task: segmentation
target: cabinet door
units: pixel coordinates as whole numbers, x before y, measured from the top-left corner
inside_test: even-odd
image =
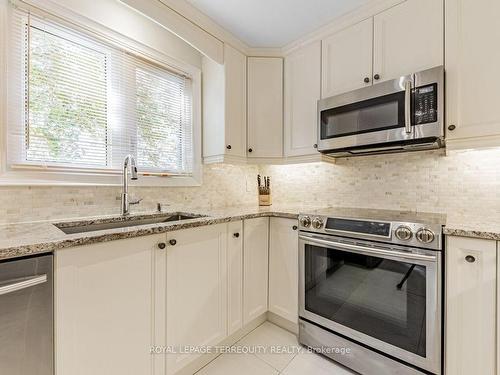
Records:
[[[207,346],[218,344],[226,337],[227,327],[226,252],[226,224],[220,224],[168,233],[167,252],[166,259],[167,263],[166,278],[167,291],[166,316],[166,339],[168,347]],[[197,358],[199,354],[183,353],[167,354],[167,374],[173,374]]]
[[[242,221],[228,223],[227,242],[227,252],[228,304],[228,335],[231,335],[243,326],[243,226]]]
[[[380,82],[441,65],[443,65],[444,53],[444,27],[443,0],[408,0],[379,14],[374,17],[374,60],[373,73],[380,76],[379,80],[374,82]]]
[[[269,218],[256,218],[244,221],[244,305],[244,325],[250,322],[268,310],[268,240]]]
[[[225,70],[224,66],[219,64],[207,57],[203,56],[202,59],[203,82],[202,87],[202,96],[203,108],[202,115],[203,119],[202,123],[203,127],[203,157],[208,158],[225,154],[227,150],[227,141],[225,135]]]
[[[446,373],[456,375],[478,374],[495,375],[496,339],[496,241],[456,237],[448,237],[446,251],[446,344]]]
[[[285,142],[285,156],[295,156],[312,154],[316,154],[317,150],[314,146],[317,142],[317,102],[320,98],[321,84],[321,43],[318,41],[293,52],[285,58],[285,126],[284,130]]]
[[[269,310],[274,313],[296,324],[298,323],[298,241],[297,220],[278,218],[270,218],[270,225],[269,266]]]
[[[247,104],[246,100],[247,90],[246,84],[247,76],[246,67],[247,69],[246,56],[225,43],[225,95],[226,99],[225,106],[226,154],[245,158],[246,154],[246,138]]]
[[[322,97],[324,98],[363,87],[371,85],[372,67],[373,33],[373,19],[370,18],[345,29],[333,35],[322,41]],[[365,83],[365,77],[369,82]]]
[[[152,277],[155,257],[158,250],[157,244],[165,241],[165,235],[155,235],[131,239],[121,240],[65,249],[56,252],[55,282],[56,340],[56,374],[89,375],[153,374],[152,357],[148,350],[153,344],[154,323],[153,318],[154,302],[153,298],[155,285]]]
[[[262,58],[248,57],[248,157],[281,157],[283,152],[283,58]]]
[[[497,107],[500,102],[500,75],[498,71],[500,64],[500,48],[497,47],[500,40],[500,2],[496,0],[485,0],[480,2],[469,0],[446,0],[446,118],[447,126],[455,125],[455,130],[451,131],[447,130],[447,140],[453,140],[483,137],[478,145],[485,144],[496,136],[496,141],[495,145],[500,144],[500,112]]]

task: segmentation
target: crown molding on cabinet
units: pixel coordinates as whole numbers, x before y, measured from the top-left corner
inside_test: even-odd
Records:
[[[224,42],[214,36],[206,31],[188,18],[171,8],[163,2],[157,1],[127,0],[119,0],[124,4],[142,14],[171,32],[202,53],[220,64],[224,64]]]
[[[299,48],[312,42],[320,40],[341,30],[362,21],[399,4],[407,0],[374,0],[348,13],[333,20],[327,24],[316,30],[296,40],[281,48],[283,56],[287,55]]]
[[[246,53],[248,57],[285,57],[281,48],[249,48]]]
[[[219,53],[206,54],[208,47],[204,47],[205,43],[209,45],[221,43],[230,45],[247,56],[258,57],[283,57],[302,46],[321,39],[338,31],[379,13],[407,0],[374,0],[340,17],[334,19],[320,28],[282,47],[268,48],[257,48],[249,46],[223,27],[219,25],[191,4],[183,0],[160,0],[153,2],[136,0],[119,0],[153,19],[191,45],[219,63],[224,62]],[[154,7],[155,2],[159,13],[168,13],[168,18],[174,22],[164,22],[158,21],[159,15],[151,11],[146,13],[143,9]],[[206,41],[210,37],[214,39],[211,43]],[[161,4],[165,6],[163,10],[157,6]],[[193,36],[194,40],[188,40],[188,36]],[[213,45],[210,49],[214,49]],[[200,38],[202,43],[199,43]]]
[[[209,17],[185,0],[158,0],[164,5],[184,18],[214,37],[238,50],[243,53],[248,55],[248,51],[252,49],[245,43],[239,39],[233,34],[215,22]]]

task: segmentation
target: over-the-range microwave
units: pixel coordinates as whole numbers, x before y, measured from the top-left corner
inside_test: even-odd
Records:
[[[438,148],[444,146],[444,67],[440,66],[434,68],[405,76],[318,101],[318,150],[331,156],[338,157]]]

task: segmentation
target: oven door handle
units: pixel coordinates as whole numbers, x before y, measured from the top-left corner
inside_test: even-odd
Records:
[[[405,252],[394,250],[377,249],[369,248],[363,246],[343,243],[338,242],[329,240],[325,240],[302,235],[299,235],[299,238],[310,243],[315,244],[338,248],[349,251],[371,256],[389,256],[396,257],[409,260],[424,261],[429,262],[436,262],[437,258],[436,256],[416,253]]]

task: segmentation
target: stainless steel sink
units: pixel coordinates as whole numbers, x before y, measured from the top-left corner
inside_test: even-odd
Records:
[[[66,234],[73,234],[120,228],[124,228],[134,226],[149,225],[154,224],[180,221],[204,217],[207,215],[184,213],[175,212],[175,213],[147,215],[139,216],[132,216],[118,217],[106,219],[101,219],[89,221],[71,222],[65,222],[52,224],[55,226]]]

